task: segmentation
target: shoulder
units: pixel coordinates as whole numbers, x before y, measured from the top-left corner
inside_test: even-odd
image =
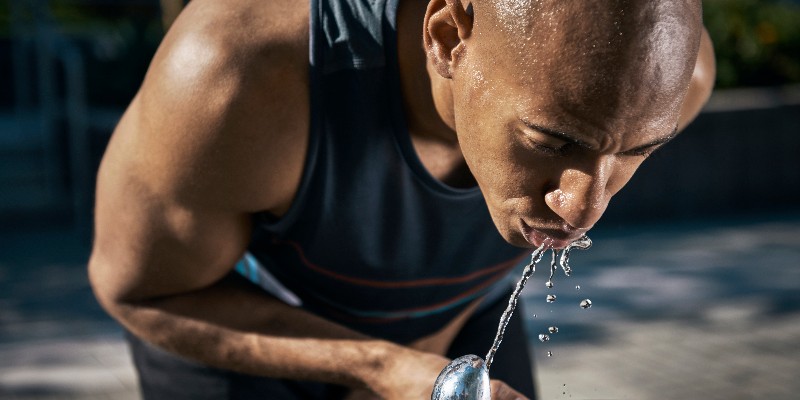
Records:
[[[716,76],[716,68],[713,44],[707,30],[703,28],[696,63],[693,72],[688,90],[684,101],[679,120],[679,130],[682,130],[694,120],[708,100],[712,92]]]
[[[214,0],[193,0],[169,31],[153,60],[140,90],[116,130],[107,157],[113,162],[129,163],[140,176],[133,177],[152,187],[151,191],[183,203],[248,211],[270,210],[279,213],[288,206],[299,183],[304,161],[308,131],[308,3],[289,0],[264,1],[236,0],[222,2]]]

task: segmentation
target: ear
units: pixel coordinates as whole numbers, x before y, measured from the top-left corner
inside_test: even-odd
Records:
[[[465,8],[460,0],[430,0],[425,15],[423,31],[424,44],[428,58],[439,74],[446,79],[452,78],[452,69],[461,53],[465,50],[464,40],[471,35],[473,24],[472,6],[470,2]]]

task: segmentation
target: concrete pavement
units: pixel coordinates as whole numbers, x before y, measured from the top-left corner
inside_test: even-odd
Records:
[[[542,263],[523,294],[527,308],[524,317],[534,344],[538,370],[536,379],[543,399],[800,399],[800,346],[795,345],[800,336],[800,214],[709,221],[635,226],[600,226],[592,233],[593,249],[574,252],[571,261],[573,277],[557,276],[553,290],[544,287],[546,267]],[[0,233],[0,399],[139,399],[134,376],[119,327],[104,314],[92,297],[85,275],[86,242],[66,229],[46,227],[34,230]],[[536,338],[551,325],[560,329],[544,344]],[[593,306],[585,311],[577,305],[584,298],[592,299]],[[551,304],[544,302],[546,294],[557,294],[557,300]]]

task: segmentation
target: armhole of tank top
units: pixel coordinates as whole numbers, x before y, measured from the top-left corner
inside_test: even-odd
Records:
[[[420,160],[413,145],[405,118],[399,71],[397,23],[397,9],[399,5],[399,0],[387,0],[384,30],[384,47],[386,63],[386,70],[390,76],[397,79],[389,79],[388,87],[391,98],[390,105],[390,114],[393,121],[394,141],[397,151],[415,177],[426,187],[438,194],[450,198],[456,198],[460,199],[481,197],[480,191],[477,186],[469,188],[458,188],[450,186],[433,177]]]
[[[283,216],[276,218],[271,216],[267,213],[256,213],[257,228],[265,229],[275,233],[287,231],[294,223],[302,209],[316,166],[320,151],[319,149],[321,140],[320,125],[320,97],[318,93],[321,79],[321,68],[318,64],[321,60],[320,51],[317,47],[319,31],[319,0],[310,0],[309,23],[309,111],[309,125],[307,149],[301,179],[296,193],[288,210]]]

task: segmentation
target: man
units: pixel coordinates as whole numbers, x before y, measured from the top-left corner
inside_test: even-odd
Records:
[[[699,1],[596,2],[541,0],[323,1],[194,1],[187,7],[166,36],[139,91],[116,129],[102,164],[97,187],[96,240],[88,269],[99,302],[128,330],[145,398],[428,398],[437,373],[455,356],[487,350],[509,290],[502,280],[530,247],[561,248],[590,229],[647,155],[674,137],[698,112],[710,93],[714,66],[710,44],[703,32]],[[518,317],[492,367],[492,391],[495,399],[533,397],[532,373]],[[231,271],[247,250],[241,269],[270,292],[253,286]]]

